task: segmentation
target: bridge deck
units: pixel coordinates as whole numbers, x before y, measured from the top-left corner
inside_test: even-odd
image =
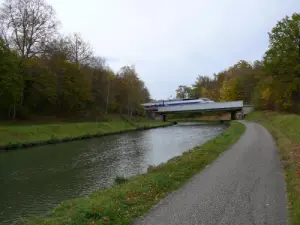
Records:
[[[231,102],[225,102],[207,103],[203,104],[203,103],[187,105],[171,106],[167,106],[158,108],[157,113],[170,113],[183,112],[212,111],[227,111],[238,110],[242,110],[243,106],[243,101],[235,101]]]

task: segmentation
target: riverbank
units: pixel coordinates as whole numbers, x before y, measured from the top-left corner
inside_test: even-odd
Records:
[[[172,122],[167,123],[155,121],[151,121],[142,119],[136,120],[127,120],[126,118],[116,117],[112,121],[100,122],[63,123],[51,124],[36,124],[32,125],[28,124],[20,125],[15,125],[7,124],[0,125],[0,150],[8,150],[31,147],[41,145],[60,143],[97,137],[114,134],[118,134],[132,131],[143,130],[172,125]]]
[[[234,121],[229,128],[219,136],[212,140],[207,142],[203,145],[185,153],[181,156],[172,159],[167,162],[156,167],[148,167],[148,173],[136,176],[127,180],[123,184],[114,186],[95,193],[87,197],[71,200],[63,202],[52,211],[47,217],[26,219],[17,224],[33,225],[44,224],[50,225],[65,224],[95,224],[99,225],[104,224],[118,225],[132,224],[135,218],[143,215],[150,210],[152,206],[169,193],[179,188],[189,179],[194,175],[198,173],[219,156],[223,152],[231,146],[243,133],[245,129],[244,125]]]
[[[285,177],[287,184],[287,190],[289,203],[290,217],[290,224],[293,225],[299,224],[300,218],[300,151],[300,115],[285,114],[281,114],[273,112],[254,112],[247,117],[247,120],[253,121],[259,123],[269,130],[273,136],[276,141],[281,156],[281,160],[285,170]]]

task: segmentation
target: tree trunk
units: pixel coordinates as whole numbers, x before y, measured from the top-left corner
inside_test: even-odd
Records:
[[[14,96],[14,100],[13,111],[13,120],[17,119],[16,118],[16,99]]]
[[[109,113],[108,112],[109,99],[110,91],[110,84],[109,79],[107,76],[108,87],[107,91],[106,106],[105,114]]]
[[[9,106],[7,117],[8,115],[9,120],[11,117],[11,112],[12,108],[10,107]]]
[[[130,104],[130,121],[132,119],[133,109],[133,108]]]

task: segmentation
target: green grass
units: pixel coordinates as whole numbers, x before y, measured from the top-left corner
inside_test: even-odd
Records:
[[[120,176],[117,176],[115,179],[115,184],[118,185],[123,184],[129,181],[128,180],[128,179],[124,177]]]
[[[0,125],[0,146],[12,146],[13,148],[24,145],[32,143],[52,143],[58,142],[61,140],[70,140],[82,137],[94,136],[120,132],[129,131],[133,130],[157,127],[170,124],[166,123],[154,121],[140,120],[133,120],[130,122],[126,120],[118,118],[112,121],[104,122],[93,122],[71,123],[47,124],[38,124],[30,125],[26,124],[22,125]]]
[[[125,225],[132,224],[134,219],[143,215],[149,211],[158,201],[166,196],[170,192],[179,188],[189,179],[194,175],[198,173],[219,156],[223,152],[231,146],[244,132],[245,126],[234,121],[229,128],[218,137],[208,142],[185,153],[181,156],[172,159],[168,162],[156,167],[150,166],[146,174],[139,175],[132,178],[123,183],[101,191],[96,192],[89,196],[63,202],[59,205],[46,217],[25,219],[17,224],[28,225],[60,225],[64,224],[73,225],[100,225],[104,224],[115,225]]]
[[[282,162],[284,166],[285,172],[285,176],[287,184],[287,191],[289,203],[290,221],[290,225],[296,225],[300,224],[300,116],[291,114],[281,114],[273,112],[254,112],[247,117],[247,120],[258,122],[268,129],[273,136],[276,141],[281,157]]]

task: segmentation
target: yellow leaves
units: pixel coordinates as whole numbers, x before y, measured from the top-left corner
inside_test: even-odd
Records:
[[[139,195],[139,193],[133,192],[128,192],[127,195],[127,199],[126,197],[127,201],[134,201]]]
[[[270,88],[268,87],[266,88],[261,90],[260,93],[260,97],[263,101],[263,104],[265,108],[268,108],[271,103],[271,98],[272,92]]]
[[[266,88],[265,90],[262,90],[262,94],[261,95],[263,100],[268,101],[269,101],[271,95],[271,91],[270,88]]]
[[[201,90],[201,96],[207,96],[207,92],[208,92],[206,88],[204,87],[202,87]]]
[[[232,78],[232,79],[224,81],[220,91],[220,100],[223,101],[227,101],[242,100],[243,98],[239,85],[238,81],[236,78]]]

